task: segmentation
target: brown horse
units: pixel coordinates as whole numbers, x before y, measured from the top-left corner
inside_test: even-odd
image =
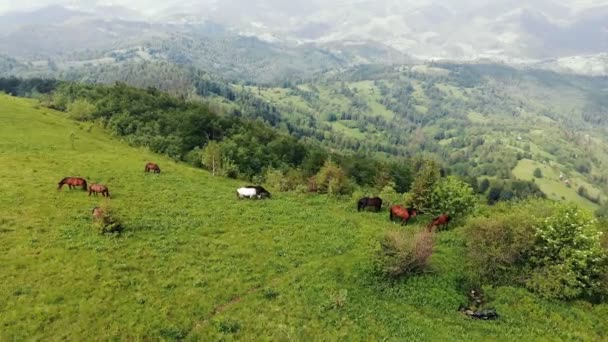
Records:
[[[417,212],[415,209],[411,208],[407,208],[407,209],[403,207],[398,205],[395,205],[390,208],[390,214],[389,218],[392,222],[395,216],[396,217],[400,219],[401,219],[401,225],[407,225],[408,221],[412,218],[417,216]]]
[[[145,172],[149,172],[153,171],[155,173],[159,173],[161,172],[160,168],[157,164],[150,162],[148,162],[145,167]]]
[[[447,229],[450,219],[450,217],[446,214],[441,214],[441,215],[435,218],[427,227],[427,231],[432,231],[435,227],[440,228],[438,227],[442,226]]]
[[[104,185],[98,184],[92,184],[89,188],[89,195],[90,197],[93,192],[96,195],[100,193],[103,195],[101,196],[108,197],[109,199],[110,196],[108,188]]]
[[[92,214],[95,220],[100,220],[103,218],[104,214],[104,210],[100,207],[96,207],[92,209]]]
[[[76,177],[66,177],[61,180],[58,184],[58,190],[61,190],[62,186],[68,184],[70,190],[71,189],[78,187],[82,187],[82,190],[86,191],[87,189],[87,183],[85,179]]]

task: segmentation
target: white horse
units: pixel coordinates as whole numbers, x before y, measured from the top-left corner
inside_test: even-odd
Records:
[[[246,186],[248,187],[244,187],[237,189],[237,197],[240,199],[244,198],[248,198],[252,199],[255,198],[260,199],[265,198],[269,198],[271,195],[267,190],[260,186]]]
[[[237,194],[238,198],[256,198],[254,197],[260,198],[255,188],[249,188],[243,187],[238,189],[237,190]]]

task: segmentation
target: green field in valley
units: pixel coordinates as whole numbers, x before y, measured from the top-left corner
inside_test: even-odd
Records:
[[[193,341],[232,340],[327,341],[390,340],[398,341],[487,340],[575,340],[598,341],[606,338],[608,306],[577,302],[547,302],[518,287],[485,288],[490,307],[495,307],[502,318],[493,322],[471,320],[456,310],[467,300],[462,284],[466,258],[461,228],[438,234],[430,272],[390,284],[371,275],[372,263],[380,235],[391,229],[420,230],[429,217],[418,217],[411,226],[401,228],[388,222],[387,213],[357,213],[352,200],[313,195],[275,193],[270,201],[236,200],[235,191],[243,181],[212,177],[209,173],[130,146],[112,137],[96,125],[75,123],[61,113],[38,108],[37,102],[0,95],[0,341],[45,340],[184,340]],[[79,190],[57,190],[57,181],[66,176],[79,176],[108,185],[112,196],[111,205],[121,218],[126,230],[120,236],[101,236],[92,229],[91,209],[104,201]],[[143,169],[146,161],[158,162],[163,171],[160,175],[144,174]]]

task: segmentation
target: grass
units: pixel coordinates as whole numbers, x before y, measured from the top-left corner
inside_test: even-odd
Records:
[[[534,171],[537,167],[541,170],[543,177],[534,179],[536,183],[547,196],[552,199],[559,200],[565,199],[578,204],[583,207],[593,210],[597,209],[597,205],[578,195],[577,192],[578,187],[582,185],[586,187],[594,197],[599,192],[590,185],[578,178],[572,178],[572,187],[567,187],[566,184],[559,179],[560,174],[559,170],[544,164],[527,159],[521,159],[513,171],[514,176],[522,180],[532,180]]]
[[[106,134],[101,128],[72,122],[61,113],[36,108],[35,102],[0,95],[0,250],[0,341],[42,340],[324,340],[484,340],[491,336],[499,340],[600,340],[605,337],[608,306],[580,302],[564,303],[544,302],[522,289],[505,287],[487,288],[487,294],[503,318],[494,322],[473,321],[456,312],[459,304],[467,300],[460,285],[464,270],[463,238],[459,229],[439,234],[430,273],[388,285],[370,275],[371,261],[379,236],[389,229],[402,229],[388,222],[386,213],[356,213],[353,201],[310,195],[276,194],[268,201],[238,201],[233,193],[240,181],[212,177],[206,172],[180,164],[142,149],[132,148]],[[56,190],[57,181],[68,174],[107,184],[112,194],[111,205],[121,216],[126,230],[121,236],[100,236],[92,230],[90,212],[103,199],[88,196],[82,191]],[[144,174],[143,168],[146,161],[157,161],[164,172],[160,175]],[[429,218],[420,217],[405,229],[412,233],[420,229]],[[69,137],[73,132],[78,138],[73,149]]]

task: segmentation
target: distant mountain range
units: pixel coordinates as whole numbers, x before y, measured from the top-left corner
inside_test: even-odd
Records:
[[[224,77],[256,82],[276,81],[283,75],[290,77],[310,77],[316,73],[363,64],[398,64],[429,60],[475,61],[482,60],[500,61],[515,65],[590,75],[608,75],[608,1],[574,0],[565,5],[561,1],[545,0],[530,1],[508,0],[487,2],[477,1],[418,0],[405,2],[394,0],[366,1],[342,0],[329,3],[319,0],[287,2],[276,0],[247,1],[241,0],[205,0],[196,2],[170,1],[143,12],[117,5],[82,8],[51,6],[25,12],[6,13],[0,16],[0,54],[24,64],[29,71],[42,70],[47,66],[70,69],[86,64],[98,64],[138,59],[159,60],[212,72]],[[10,73],[5,67],[0,73]]]

